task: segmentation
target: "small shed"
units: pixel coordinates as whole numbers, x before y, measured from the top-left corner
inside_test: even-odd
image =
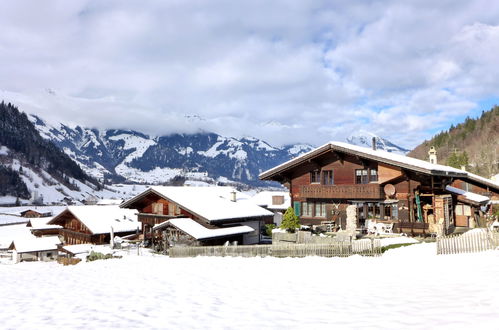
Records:
[[[9,247],[9,250],[12,250],[12,258],[15,262],[28,261],[49,261],[56,260],[58,255],[58,245],[61,244],[59,237],[43,237],[41,238],[34,238],[26,239],[14,240]]]
[[[239,225],[222,228],[209,228],[204,226],[199,222],[189,218],[175,218],[154,226],[153,231],[164,231],[162,236],[166,243],[167,247],[183,245],[184,246],[209,245],[221,245],[228,241],[236,241],[239,243],[243,243],[243,235],[254,232],[255,229],[246,225]]]

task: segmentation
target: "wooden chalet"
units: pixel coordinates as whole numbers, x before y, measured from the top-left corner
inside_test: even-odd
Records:
[[[273,214],[251,202],[248,197],[228,187],[185,187],[158,186],[150,188],[122,204],[122,208],[131,208],[139,210],[138,219],[142,224],[142,232],[145,240],[154,244],[154,241],[163,239],[164,235],[158,233],[164,228],[171,228],[170,232],[177,231],[177,237],[181,234],[191,238],[192,245],[217,245],[227,241],[236,241],[240,244],[256,244],[260,242],[260,228],[265,223],[271,223]],[[202,231],[200,227],[217,234],[210,237],[196,237],[193,232]],[[175,219],[163,226],[156,226]],[[226,229],[231,228],[231,230],[217,231],[217,229]],[[227,235],[217,235],[223,232]],[[174,244],[173,240],[168,244]],[[233,228],[238,226],[239,230]],[[248,231],[249,226],[252,230]]]
[[[20,211],[20,216],[26,218],[35,218],[48,217],[52,216],[52,211],[48,209],[28,209],[21,212]]]
[[[86,205],[84,206],[70,206],[52,219],[48,224],[57,225],[61,225],[60,234],[63,238],[65,245],[84,244],[108,244],[112,234],[119,236],[126,236],[138,232],[140,225],[137,220],[136,210],[128,209],[123,209],[116,205],[99,206],[95,205]]]
[[[490,199],[498,198],[499,184],[495,182],[465,171],[388,152],[366,148],[339,142],[331,142],[269,170],[260,175],[260,179],[278,181],[289,188],[295,213],[300,217],[302,224],[317,225],[333,223],[336,229],[346,227],[346,207],[354,204],[357,208],[358,229],[362,229],[367,219],[378,222],[394,223],[394,232],[405,232],[413,234],[426,234],[436,232],[439,224],[447,234],[459,227],[466,228],[486,225],[479,223]]]

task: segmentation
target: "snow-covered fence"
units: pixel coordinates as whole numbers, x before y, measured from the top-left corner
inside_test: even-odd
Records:
[[[169,249],[169,253],[170,257],[185,257],[208,256],[257,257],[255,256],[291,257],[305,257],[310,256],[333,257],[346,257],[356,254],[368,256],[377,256],[382,253],[380,241],[367,239],[367,240],[336,242],[329,244],[298,244],[260,245],[236,246],[217,246],[195,247],[173,247]]]
[[[460,235],[445,236],[437,238],[437,254],[448,254],[471,253],[495,249],[499,247],[499,233],[483,230],[482,231],[470,232]]]

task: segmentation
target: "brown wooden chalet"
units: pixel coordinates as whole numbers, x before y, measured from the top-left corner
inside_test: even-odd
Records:
[[[110,241],[111,232],[117,236],[126,236],[138,232],[140,226],[137,220],[136,210],[122,209],[118,205],[99,206],[93,205],[91,206],[70,206],[52,219],[48,224],[53,225],[58,225],[62,227],[59,232],[63,239],[65,245],[84,244],[108,244]]]
[[[473,227],[478,225],[489,200],[498,198],[499,185],[492,181],[465,171],[379,150],[374,150],[339,142],[331,142],[265,172],[260,175],[260,179],[278,181],[289,188],[295,213],[300,217],[302,224],[315,225],[332,222],[339,228],[344,228],[346,220],[346,206],[357,205],[358,228],[363,227],[367,218],[374,221],[394,223],[395,232],[426,233],[434,231],[431,224],[443,224],[445,232],[451,232],[457,227]]]
[[[151,242],[161,240],[163,236],[157,232],[163,230],[168,230],[169,237],[175,237],[177,241],[192,242],[188,245],[218,245],[228,241],[236,241],[240,244],[255,244],[260,242],[260,229],[263,223],[271,223],[273,214],[253,203],[229,187],[176,187],[159,186],[152,187],[133,198],[123,203],[120,207],[138,209],[138,219],[142,224],[142,232],[146,241]],[[200,230],[199,226],[204,227],[203,233],[210,232],[211,235],[196,235]],[[242,226],[252,228],[251,231],[243,230]],[[237,229],[222,231],[218,229],[235,228]],[[182,235],[189,236],[180,239]]]

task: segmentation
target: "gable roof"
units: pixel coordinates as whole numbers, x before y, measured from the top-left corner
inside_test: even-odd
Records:
[[[61,243],[60,239],[56,236],[49,237],[36,238],[22,239],[17,239],[13,241],[9,248],[10,249],[15,249],[18,253],[22,253],[44,251],[57,250],[57,245]]]
[[[197,222],[189,218],[175,218],[162,223],[155,226],[152,228],[155,230],[159,229],[168,225],[172,225],[182,231],[198,240],[228,236],[243,234],[253,232],[254,229],[250,227],[245,225],[241,225],[232,227],[212,229],[203,226]]]
[[[47,224],[54,218],[52,217],[47,217],[45,218],[31,218],[28,222],[26,227],[30,227],[30,230],[53,229],[58,229],[63,227],[59,225]]]
[[[322,154],[332,151],[353,155],[391,165],[431,175],[435,175],[462,178],[481,183],[494,188],[499,189],[499,184],[487,179],[471,173],[448,166],[439,164],[435,164],[422,160],[398,154],[392,153],[382,150],[375,150],[346,143],[333,141],[325,144],[311,151],[275,167],[260,174],[259,178],[262,180],[272,180],[273,176],[307,161]]]
[[[121,207],[130,207],[145,196],[152,192],[167,200],[174,202],[187,211],[208,221],[213,222],[231,219],[259,217],[274,215],[269,211],[264,209],[251,202],[249,196],[236,191],[236,202],[231,201],[230,193],[235,189],[228,187],[189,187],[167,186],[154,186],[122,204]]]
[[[116,205],[107,205],[103,206],[91,205],[85,205],[83,206],[70,206],[58,215],[53,218],[48,224],[58,224],[64,213],[69,212],[82,223],[94,234],[103,234],[111,232],[111,226],[115,233],[122,232],[127,232],[134,231],[141,227],[137,219],[137,210],[131,209],[123,209]]]

